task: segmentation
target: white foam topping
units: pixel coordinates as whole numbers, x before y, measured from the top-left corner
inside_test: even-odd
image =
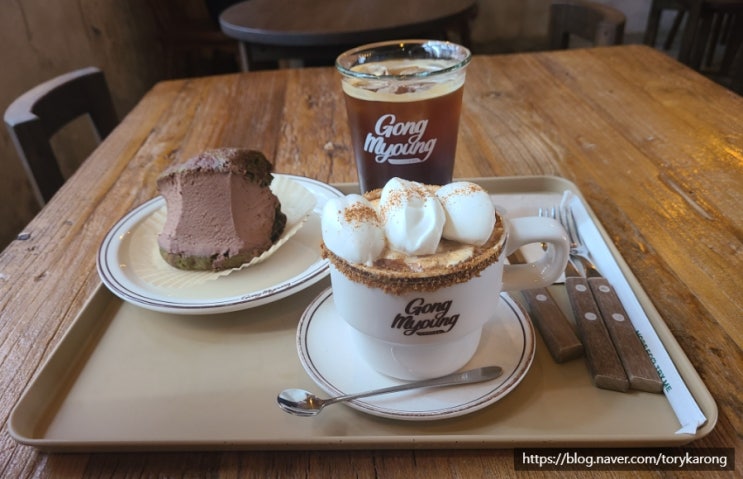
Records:
[[[385,234],[391,248],[412,255],[425,255],[435,253],[442,235],[445,220],[445,216],[443,208],[433,193],[420,183],[408,181],[397,178],[391,178],[382,189],[378,210]]]
[[[364,264],[371,265],[374,260],[379,257],[386,244],[384,232],[378,219],[377,214],[372,204],[360,195],[353,194],[343,197],[330,199],[324,206],[321,222],[321,228],[323,240],[327,248],[340,257],[353,264]]]
[[[383,254],[385,247],[412,256],[430,255],[436,253],[442,238],[470,245],[482,245],[488,240],[495,225],[495,210],[487,192],[477,185],[469,182],[458,182],[443,186],[435,192],[420,183],[394,178],[383,187],[379,202],[376,208],[362,196],[354,195],[329,200],[323,211],[322,222],[323,241],[329,250],[350,263],[370,265]]]
[[[481,186],[468,182],[455,182],[443,186],[435,192],[445,211],[446,219],[443,231],[443,237],[450,240],[473,245],[482,245],[488,240],[495,225],[495,213],[493,204],[488,193]]]

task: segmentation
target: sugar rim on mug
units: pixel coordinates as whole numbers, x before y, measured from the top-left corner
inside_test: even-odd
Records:
[[[463,46],[447,41],[438,40],[408,39],[373,43],[360,46],[347,51],[338,56],[335,63],[337,70],[345,76],[366,80],[413,79],[429,78],[461,70],[468,65],[472,58],[470,50]],[[384,53],[385,59],[401,59],[410,58],[410,53],[415,48],[423,49],[428,55],[423,59],[439,59],[450,60],[456,63],[441,69],[430,71],[423,71],[407,74],[398,74],[380,75],[352,70],[354,66],[377,60],[378,55],[373,53]],[[445,56],[441,53],[453,53]]]
[[[441,267],[441,271],[434,272],[387,269],[375,266],[368,266],[361,264],[352,264],[332,252],[322,242],[321,247],[322,256],[330,261],[333,266],[342,274],[354,282],[380,289],[386,293],[397,295],[413,292],[429,292],[457,284],[466,282],[477,276],[488,267],[498,261],[504,249],[508,234],[505,229],[503,217],[496,212],[496,223],[490,238],[483,246],[476,248],[477,253],[463,261],[449,267]],[[380,192],[376,190],[369,193]]]

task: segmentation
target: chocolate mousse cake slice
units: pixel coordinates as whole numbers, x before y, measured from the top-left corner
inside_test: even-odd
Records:
[[[279,200],[270,189],[272,165],[261,152],[235,148],[222,148],[206,151],[183,164],[170,167],[157,180],[157,188],[166,201],[167,217],[162,231],[157,238],[162,257],[174,267],[187,270],[223,270],[238,267],[267,251],[280,236],[286,224],[286,216],[282,213]]]

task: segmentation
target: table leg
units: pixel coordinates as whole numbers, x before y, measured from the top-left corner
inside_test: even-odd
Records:
[[[244,42],[239,42],[239,58],[240,68],[242,72],[246,72],[250,71],[250,46]]]

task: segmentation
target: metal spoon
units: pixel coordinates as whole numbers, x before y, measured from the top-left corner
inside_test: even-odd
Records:
[[[497,366],[488,366],[450,374],[436,378],[411,382],[395,386],[358,393],[344,395],[326,399],[322,399],[307,391],[300,389],[286,389],[278,395],[277,400],[280,407],[287,412],[300,416],[316,416],[325,406],[359,398],[385,394],[417,388],[440,387],[483,382],[494,379],[502,374],[502,368]]]

